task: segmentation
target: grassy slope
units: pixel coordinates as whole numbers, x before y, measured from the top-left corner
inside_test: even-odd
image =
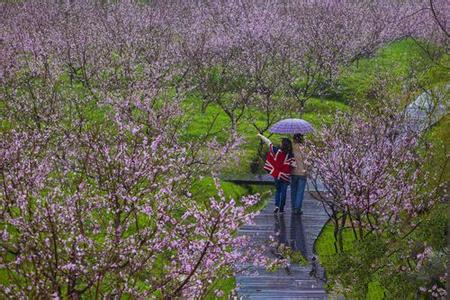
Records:
[[[333,254],[335,254],[335,250],[334,243],[335,241],[333,233],[334,227],[331,223],[327,223],[323,229],[315,244],[315,250],[319,257],[321,264],[326,268],[327,264],[329,260],[333,260]],[[370,283],[368,289],[367,299],[372,300],[384,299],[384,289],[378,282],[374,281],[375,282]],[[344,244],[344,251],[348,251],[351,250],[351,244],[354,239],[353,234],[351,230],[344,230],[343,234]]]
[[[438,167],[444,161],[450,150],[450,115],[448,115],[432,128],[428,134],[428,140],[432,143],[436,153],[435,159],[432,163],[432,167]],[[321,233],[316,242],[316,251],[322,264],[326,267],[328,259],[333,259],[332,256],[335,253],[333,232],[334,228],[332,224],[327,223]],[[379,283],[374,281],[369,286],[367,297],[367,299],[371,299],[375,300],[384,298],[384,289]],[[345,250],[351,249],[351,244],[354,239],[351,229],[343,232]],[[450,181],[450,164],[447,164],[444,171],[443,177],[443,181]],[[437,210],[441,209],[440,206]]]
[[[412,67],[422,64],[430,64],[430,60],[426,57],[421,49],[412,40],[403,40],[393,43],[377,52],[375,57],[362,60],[345,70],[340,81],[343,95],[348,96],[352,95],[358,98],[364,96],[370,88],[377,75],[381,72],[386,72],[395,77],[403,78],[407,77]],[[430,130],[428,137],[431,143],[436,147],[440,147],[436,159],[433,163],[437,165],[444,161],[450,147],[450,116],[448,115],[437,124]],[[334,245],[333,224],[327,224],[323,230],[316,243],[316,250],[322,263],[326,266],[327,256],[331,255],[335,253]],[[450,75],[437,66],[431,64],[427,71],[420,75],[420,79],[433,86],[450,81]],[[369,286],[367,299],[384,299],[384,288],[377,282],[372,282]],[[343,234],[348,248],[350,248],[353,236],[350,231]],[[444,175],[450,181],[450,165],[447,165]],[[393,82],[389,89],[395,90],[401,88]],[[450,59],[448,55],[442,59],[446,62]]]
[[[431,128],[427,135],[427,139],[433,146],[432,150],[434,155],[433,159],[430,164],[430,168],[434,168],[434,169],[442,167],[442,163],[449,159],[448,157],[450,153],[450,114],[448,114]],[[442,178],[442,182],[450,182],[450,162],[447,161],[443,171]]]
[[[346,98],[364,98],[374,82],[379,76],[388,75],[393,80],[387,82],[390,90],[395,91],[402,88],[394,79],[404,79],[410,77],[412,68],[419,68],[425,65],[430,65],[431,61],[421,48],[413,41],[409,39],[394,42],[378,51],[373,57],[361,59],[344,70],[339,80],[342,96]]]

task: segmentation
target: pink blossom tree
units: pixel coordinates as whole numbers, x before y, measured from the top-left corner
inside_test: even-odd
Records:
[[[342,242],[342,229],[346,226],[348,217],[355,239],[363,239],[368,234],[387,231],[410,222],[419,215],[440,201],[439,185],[434,187],[429,186],[431,178],[440,174],[429,174],[423,167],[429,158],[421,153],[420,139],[415,131],[409,128],[403,114],[391,112],[389,107],[376,114],[370,113],[365,115],[353,114],[343,114],[338,116],[334,124],[323,129],[318,138],[317,145],[311,145],[309,152],[309,163],[313,177],[322,181],[327,189],[326,194],[319,193],[320,198],[329,210],[336,227],[335,233],[338,243]],[[342,244],[338,244],[338,249],[342,250]]]
[[[326,188],[326,192],[316,192],[317,198],[325,207],[330,217],[330,221],[334,228],[334,235],[336,256],[332,258],[335,262],[334,267],[330,267],[330,281],[344,287],[342,292],[347,293],[351,290],[367,291],[367,284],[375,277],[393,290],[389,279],[417,276],[417,281],[411,283],[410,290],[419,287],[414,284],[432,285],[437,282],[434,273],[426,274],[423,266],[430,263],[430,256],[418,255],[424,251],[436,257],[440,255],[441,249],[433,249],[420,234],[428,225],[428,219],[444,201],[445,190],[443,172],[447,162],[443,162],[442,169],[431,169],[427,167],[431,160],[427,143],[414,131],[409,127],[404,115],[385,106],[377,112],[356,113],[339,115],[333,125],[324,128],[315,142],[311,144],[308,153],[308,164],[310,168],[311,177],[322,182]],[[432,272],[443,272],[438,265]]]
[[[211,294],[216,279],[232,275],[241,265],[264,263],[257,250],[235,235],[237,228],[252,218],[251,208],[259,200],[257,195],[234,200],[226,198],[216,179],[217,195],[208,199],[190,192],[191,184],[203,176],[217,176],[238,145],[237,126],[248,107],[266,110],[266,125],[253,124],[262,132],[282,115],[278,113],[296,98],[303,109],[305,99],[317,94],[333,80],[342,65],[363,54],[369,53],[383,42],[405,35],[405,23],[394,21],[419,7],[408,1],[395,7],[386,0],[361,6],[348,1],[303,1],[296,3],[237,1],[228,2],[212,1],[203,6],[193,1],[177,5],[159,2],[143,5],[128,1],[115,4],[83,1],[58,3],[25,1],[18,3],[2,3],[0,62],[0,110],[2,114],[0,138],[0,211],[1,215],[0,268],[7,279],[0,284],[0,292],[4,298],[81,297],[121,297],[199,298]],[[406,136],[398,139],[376,140],[377,156],[367,156],[367,147],[355,142],[355,157],[377,160],[381,154],[391,155],[376,171],[383,175],[380,179],[371,171],[358,169],[365,179],[381,180],[373,186],[353,187],[358,180],[350,176],[345,191],[335,186],[332,190],[340,199],[333,208],[342,209],[356,227],[377,232],[387,220],[402,221],[402,212],[419,213],[428,206],[411,198],[418,193],[414,185],[390,200],[401,203],[399,212],[382,213],[381,208],[392,208],[392,202],[375,199],[378,193],[386,193],[399,186],[398,180],[390,183],[390,168],[413,180],[404,162],[419,162],[410,148],[416,141]],[[199,141],[187,141],[183,136],[187,118],[182,114],[185,95],[193,91],[200,93],[206,106],[215,102],[230,118],[232,139],[221,144],[209,137]],[[391,127],[371,127],[361,119],[356,122],[360,138],[382,129],[391,132]],[[339,181],[324,171],[324,181],[330,186]],[[427,21],[422,19],[423,37],[430,33]],[[330,166],[316,157],[323,170]],[[398,165],[393,158],[406,160]],[[332,139],[325,131],[323,140]],[[322,156],[333,155],[323,150]]]
[[[291,104],[291,111],[303,112],[307,100],[312,97],[326,95],[334,85],[342,67],[358,59],[372,54],[381,46],[391,41],[410,36],[419,37],[430,36],[436,28],[427,1],[406,1],[402,2],[382,1],[371,2],[333,1],[316,1],[274,2],[259,4],[249,1],[233,1],[225,3],[217,3],[213,1],[203,5],[188,1],[183,7],[185,20],[177,30],[183,41],[184,49],[196,79],[196,84],[206,105],[216,102],[229,117],[234,129],[248,106],[255,104],[263,107],[265,102],[273,102],[272,111],[279,104],[277,98],[294,98],[298,102],[297,106]],[[282,97],[266,97],[278,93]]]
[[[290,93],[299,103],[301,113],[304,109],[305,103],[311,96],[326,96],[332,88],[336,88],[335,81],[343,67],[361,58],[372,54],[383,45],[394,40],[410,36],[423,36],[422,32],[426,27],[429,31],[434,27],[427,11],[425,1],[405,1],[401,2],[391,1],[361,1],[357,3],[350,1],[297,1],[288,3],[287,15],[290,19],[290,36],[284,54],[288,63],[286,67],[286,82]]]
[[[206,145],[182,140],[183,127],[179,125],[183,117],[180,102],[184,98],[177,76],[182,75],[175,43],[164,44],[165,36],[157,27],[151,13],[154,8],[142,10],[134,4],[126,3],[104,8],[88,3],[59,6],[49,2],[41,6],[28,2],[7,7],[7,17],[2,25],[7,43],[1,50],[12,58],[11,64],[2,70],[2,116],[0,170],[2,186],[0,193],[1,229],[1,268],[7,279],[1,283],[0,293],[5,297],[118,297],[126,295],[137,297],[201,297],[212,293],[214,280],[232,275],[242,265],[264,263],[258,252],[246,245],[245,237],[236,237],[235,232],[240,225],[249,222],[253,214],[250,209],[259,199],[257,195],[234,200],[225,197],[217,180],[217,195],[208,199],[190,192],[192,182],[203,176],[216,175],[234,147],[234,142],[222,144],[212,141]]]
[[[259,254],[243,250],[244,238],[233,235],[238,226],[249,221],[252,214],[246,211],[259,200],[253,196],[241,199],[239,205],[234,200],[226,199],[218,184],[218,196],[199,203],[199,195],[189,194],[189,187],[195,173],[204,172],[191,162],[188,149],[169,142],[167,136],[159,135],[152,140],[146,135],[144,127],[131,127],[117,122],[114,136],[97,132],[68,133],[52,141],[52,132],[13,132],[2,135],[1,177],[2,181],[2,268],[9,278],[0,289],[5,297],[36,297],[48,295],[77,298],[82,295],[99,296],[129,295],[142,296],[199,297],[207,293],[210,285],[226,269],[231,276],[234,264],[248,262],[249,254],[256,260]]]

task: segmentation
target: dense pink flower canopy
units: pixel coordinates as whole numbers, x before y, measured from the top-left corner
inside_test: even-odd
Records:
[[[343,293],[353,293],[351,284],[358,281],[361,274],[370,278],[381,276],[385,282],[404,276],[413,283],[413,288],[401,289],[386,285],[386,290],[389,294],[414,291],[414,288],[439,299],[444,299],[447,294],[444,288],[446,284],[446,257],[445,240],[430,245],[433,236],[424,237],[420,232],[426,231],[445,238],[445,225],[434,231],[429,231],[429,226],[424,224],[429,219],[434,219],[433,214],[446,207],[446,188],[448,184],[443,177],[446,161],[440,159],[437,166],[429,168],[434,154],[440,151],[447,153],[443,147],[439,150],[427,143],[422,134],[415,131],[404,112],[395,112],[389,105],[380,112],[374,112],[367,109],[363,113],[341,114],[336,117],[335,123],[322,129],[318,134],[316,143],[309,145],[306,164],[309,168],[311,181],[319,179],[326,188],[326,192],[319,192],[317,198],[325,207],[333,226],[336,255],[325,258],[339,260],[341,256],[355,257],[340,262],[339,268],[346,267],[346,272],[338,273],[334,269],[329,279],[330,284],[343,286]],[[373,251],[381,250],[377,255],[373,256]]]
[[[266,101],[282,90],[301,98],[319,92],[322,82],[332,81],[342,66],[361,56],[368,55],[384,43],[410,35],[442,43],[448,42],[439,27],[446,26],[445,1],[435,1],[438,23],[426,1],[235,1],[183,1],[177,2],[153,1],[149,5],[126,0],[113,5],[104,1],[21,1],[17,3],[1,3],[0,38],[0,109],[1,113],[0,154],[0,195],[1,231],[0,270],[8,279],[0,283],[1,297],[35,298],[46,297],[114,297],[123,295],[160,298],[184,297],[198,298],[211,293],[217,278],[231,276],[242,264],[264,264],[262,256],[235,232],[240,225],[249,222],[254,214],[250,208],[260,200],[257,194],[234,200],[224,196],[219,181],[215,180],[217,195],[205,199],[190,189],[205,176],[216,176],[223,164],[228,163],[240,139],[234,132],[229,141],[220,143],[214,139],[189,141],[184,135],[187,121],[182,109],[186,94],[194,90],[205,96],[205,101],[220,101],[225,94],[230,100],[219,104],[235,123],[245,105],[265,106],[258,96],[267,95]]]
[[[335,124],[324,129],[320,134],[319,138],[323,144],[319,147],[313,145],[309,151],[309,159],[308,163],[312,168],[312,177],[319,178],[328,188],[328,193],[333,197],[326,197],[322,200],[329,205],[331,209],[363,215],[369,214],[375,217],[379,226],[392,226],[399,221],[401,212],[406,212],[409,217],[414,217],[440,199],[434,188],[422,194],[424,185],[429,182],[425,176],[432,176],[421,169],[426,159],[418,153],[420,136],[414,131],[405,126],[405,116],[399,113],[395,115],[369,116],[369,121],[363,116],[355,116],[343,115],[338,117]]]

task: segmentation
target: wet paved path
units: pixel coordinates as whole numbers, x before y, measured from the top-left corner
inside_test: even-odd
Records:
[[[314,242],[328,218],[321,204],[317,201],[306,191],[303,205],[303,215],[292,215],[291,210],[290,189],[288,195],[285,208],[285,214],[273,214],[274,205],[272,199],[255,219],[253,225],[246,225],[241,228],[239,233],[250,236],[255,242],[262,243],[268,241],[269,237],[276,235],[279,243],[284,243],[301,252],[310,261],[308,265],[291,264],[288,268],[281,269],[275,272],[268,272],[261,268],[252,268],[258,271],[258,275],[236,275],[239,299],[328,299],[323,287],[323,271],[317,262],[313,262],[312,257],[314,256],[313,249]],[[274,257],[277,253],[275,247],[266,255]]]

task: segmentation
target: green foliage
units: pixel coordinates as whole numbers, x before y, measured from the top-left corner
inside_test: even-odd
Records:
[[[337,111],[348,111],[349,107],[344,103],[332,100],[328,100],[316,98],[310,98],[306,104],[305,108],[305,112],[302,117],[304,119],[312,124],[314,128],[319,129],[326,124],[331,124]]]
[[[344,70],[339,80],[339,86],[341,94],[344,99],[360,99],[365,98],[370,91],[375,81],[379,78],[380,74],[387,74],[396,80],[387,82],[389,85],[387,89],[394,93],[403,88],[404,80],[411,76],[414,69],[422,69],[427,68],[433,64],[432,61],[419,43],[411,39],[404,39],[392,43],[376,52],[374,56],[366,58],[360,59]]]
[[[344,252],[336,253],[334,245],[335,241],[333,233],[334,227],[331,221],[327,223],[316,241],[315,248],[319,256],[319,260],[326,270],[329,282],[329,288],[352,299],[408,299],[413,298],[420,287],[434,281],[445,271],[446,261],[445,255],[446,251],[448,230],[447,225],[450,220],[448,214],[448,203],[441,203],[428,213],[418,217],[417,221],[421,224],[413,234],[404,240],[399,238],[395,241],[385,235],[370,234],[365,239],[356,241],[350,229],[345,229],[343,234],[344,246]],[[416,254],[422,252],[425,246],[433,247],[434,254],[432,259],[422,267],[415,267],[414,259]]]
[[[189,121],[184,134],[184,138],[188,140],[194,139],[201,139],[207,133],[222,142],[229,138],[230,132],[230,121],[227,115],[215,104],[210,104],[202,110],[202,100],[193,94],[184,102],[184,108],[189,116]],[[249,108],[245,113],[241,121],[238,125],[238,133],[245,139],[240,154],[240,159],[238,165],[231,165],[231,167],[224,171],[225,174],[242,175],[250,173],[249,165],[255,159],[260,142],[260,139],[256,136],[257,130],[245,120],[253,119],[257,124],[264,124],[265,120],[264,113],[253,108]],[[332,122],[336,111],[345,111],[349,109],[347,105],[337,101],[315,98],[311,98],[307,103],[302,118],[310,122],[314,127],[318,129],[325,124]],[[274,135],[270,138],[275,144],[280,143],[282,135]],[[286,112],[286,117],[290,117],[293,112]],[[262,171],[261,160],[260,163],[260,170]]]
[[[450,182],[450,164],[449,160],[450,146],[450,115],[445,115],[438,123],[433,126],[427,134],[426,139],[428,143],[432,146],[429,150],[432,154],[432,159],[427,167],[432,171],[438,172],[442,172],[440,178],[442,182]]]
[[[229,299],[232,292],[236,285],[236,281],[234,277],[229,277],[225,278],[220,278],[215,281],[212,285],[210,289],[211,292],[205,297],[206,300],[223,299],[223,300],[228,299]],[[211,291],[218,290],[219,290],[223,292],[223,296],[219,297]]]
[[[429,87],[432,87],[436,85],[447,85],[450,81],[450,74],[449,70],[450,64],[450,53],[445,53],[439,57],[435,57],[433,63],[427,66],[419,76],[420,83]]]
[[[207,108],[202,107],[202,100],[196,95],[192,95],[187,98],[183,104],[183,108],[189,120],[183,136],[187,140],[193,140],[201,138],[208,134],[209,135],[215,137],[219,142],[223,142],[229,138],[229,127],[230,129],[229,119],[223,111],[217,105],[211,104],[206,107]]]
[[[438,205],[432,210],[421,218],[422,223],[418,230],[413,234],[414,239],[432,247],[438,251],[446,251],[447,243],[448,230],[448,226],[450,219],[448,212],[449,207],[448,203],[443,202]]]
[[[213,179],[210,177],[206,177],[201,180],[197,181],[192,184],[190,192],[198,198],[209,199],[207,198],[213,197],[217,195],[217,190],[214,183]],[[221,186],[224,192],[226,198],[230,199],[234,199],[238,201],[240,198],[248,194],[248,191],[244,187],[228,182],[222,181]]]
[[[289,259],[292,264],[298,264],[302,266],[308,266],[310,263],[303,255],[300,251],[295,250],[291,247],[288,246],[284,244],[280,244],[277,249],[280,254],[286,259]]]
[[[334,244],[335,240],[333,230],[334,232],[334,227],[330,221],[328,221],[322,230],[316,241],[314,246],[317,253],[318,253],[321,260],[322,261],[327,259],[327,257],[334,255],[336,252]],[[350,250],[352,247],[351,241],[352,243],[354,240],[354,236],[352,230],[348,228],[343,230],[343,238],[346,242],[344,245],[344,251]]]
[[[336,253],[334,244],[335,242],[333,231],[334,227],[329,221],[325,226],[318,238],[315,245],[315,249],[319,257],[320,262],[325,268],[330,282],[328,288],[332,289],[339,293],[344,293],[349,297],[353,299],[383,299],[384,290],[377,281],[376,277],[367,271],[372,261],[380,258],[384,256],[386,249],[382,242],[378,239],[373,237],[363,241],[355,241],[352,231],[349,229],[344,230],[343,236],[344,242],[344,252]],[[351,287],[350,291],[340,289],[342,286],[347,287]],[[338,281],[332,280],[339,277]]]
[[[385,297],[385,290],[381,284],[377,281],[373,281],[368,284],[368,291],[366,295],[366,299],[369,300],[377,300],[384,299]]]

